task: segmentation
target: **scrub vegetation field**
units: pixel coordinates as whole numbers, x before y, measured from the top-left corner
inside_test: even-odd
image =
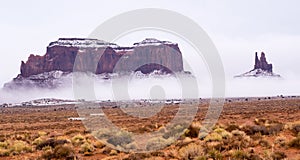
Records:
[[[0,159],[72,159],[112,159],[137,160],[141,159],[158,160],[171,159],[188,160],[192,159],[201,160],[238,159],[245,160],[278,160],[282,159],[295,160],[300,160],[300,98],[296,97],[261,97],[259,98],[239,98],[227,99],[220,117],[217,123],[210,132],[199,132],[209,104],[207,100],[200,100],[197,114],[192,124],[186,129],[178,125],[173,127],[179,130],[182,128],[182,135],[174,143],[170,143],[167,133],[161,139],[155,140],[146,147],[155,148],[155,142],[166,143],[167,147],[156,151],[143,153],[123,152],[114,149],[106,145],[104,141],[99,141],[92,136],[92,132],[85,128],[81,121],[75,120],[69,120],[70,117],[78,117],[75,105],[36,106],[18,107],[0,107]],[[163,131],[165,126],[174,116],[178,109],[178,104],[167,105],[157,114],[151,117],[141,119],[126,115],[118,106],[112,107],[108,106],[103,109],[106,116],[117,126],[124,129],[124,133],[116,133],[115,136],[108,137],[107,141],[114,145],[121,146],[124,141],[128,141],[130,146],[126,145],[125,147],[134,149],[135,143],[130,143],[131,135],[129,132],[138,133],[146,133],[161,130]],[[98,132],[99,136],[103,136],[104,132]]]

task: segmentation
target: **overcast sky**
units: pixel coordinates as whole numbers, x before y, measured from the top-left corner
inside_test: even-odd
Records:
[[[215,44],[222,58],[226,74],[229,77],[245,72],[253,67],[254,51],[265,51],[267,55],[267,60],[274,64],[274,71],[286,77],[300,77],[300,69],[299,65],[300,55],[300,23],[299,19],[300,13],[300,2],[296,0],[253,0],[249,1],[231,0],[224,1],[210,0],[179,1],[131,0],[122,1],[110,0],[89,0],[80,1],[70,0],[53,0],[48,2],[36,0],[29,0],[23,1],[11,0],[9,1],[2,1],[0,8],[0,36],[0,52],[1,56],[0,61],[1,74],[0,79],[0,85],[11,80],[18,74],[21,60],[26,61],[30,53],[31,54],[45,55],[46,47],[51,41],[54,41],[61,37],[86,37],[99,25],[106,20],[121,13],[135,9],[150,8],[159,8],[172,10],[182,14],[190,18],[199,24],[208,34]],[[129,45],[133,43],[131,41],[126,44],[120,45]],[[136,41],[141,41],[140,37],[137,37]]]

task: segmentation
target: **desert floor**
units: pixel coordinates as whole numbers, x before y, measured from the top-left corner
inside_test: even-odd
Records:
[[[198,105],[198,110],[193,122],[188,129],[184,128],[181,136],[173,143],[168,143],[166,147],[157,151],[140,153],[128,152],[121,152],[106,145],[104,141],[97,141],[92,134],[93,132],[85,127],[80,120],[67,120],[71,117],[78,117],[78,106],[74,105],[38,106],[16,107],[0,108],[0,159],[200,159],[289,159],[300,160],[300,97],[259,97],[257,98],[232,98],[226,99],[222,112],[217,123],[211,130],[206,133],[198,134],[199,129],[203,126],[202,122],[207,112],[209,104],[208,100],[200,100],[196,102],[191,102],[191,105]],[[108,102],[101,104],[106,117],[115,125],[127,132],[142,134],[144,133],[162,130],[167,123],[169,123],[176,114],[180,106],[175,104],[171,105],[166,105],[161,109],[159,113],[147,118],[138,118],[124,113],[117,104]],[[167,143],[169,136],[163,136],[161,143]],[[126,148],[123,144],[115,141],[115,146],[119,145]],[[142,102],[140,105],[147,108]],[[114,139],[123,139],[120,136]],[[131,147],[135,148],[133,142]]]

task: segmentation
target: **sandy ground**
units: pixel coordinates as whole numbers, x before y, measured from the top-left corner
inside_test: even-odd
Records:
[[[0,156],[0,159],[37,159],[42,156],[44,150],[37,150],[35,145],[31,142],[42,132],[46,133],[45,138],[52,138],[63,137],[70,139],[77,134],[85,136],[90,136],[90,131],[84,127],[81,121],[72,121],[67,119],[71,117],[78,117],[77,111],[78,107],[74,105],[60,105],[56,106],[42,106],[20,107],[0,108],[0,142],[22,140],[29,144],[33,149],[27,152],[11,153],[7,156]],[[218,121],[217,125],[222,126],[226,126],[233,124],[239,126],[254,125],[255,119],[265,119],[286,125],[299,122],[300,120],[300,98],[296,97],[260,97],[256,98],[232,98],[226,99],[223,109]],[[133,133],[142,133],[151,132],[160,128],[169,123],[176,114],[179,107],[178,105],[166,105],[156,114],[147,118],[140,118],[128,115],[114,103],[100,104],[104,107],[103,111],[108,119],[117,126]],[[262,155],[261,158],[268,159],[268,155],[264,158],[263,154],[268,154],[263,152],[267,151],[271,154],[274,150],[284,152],[288,159],[300,159],[300,149],[291,147],[278,147],[273,143],[277,137],[285,137],[287,141],[293,139],[297,135],[288,129],[284,129],[276,135],[263,135],[263,138],[269,142],[271,147],[264,148],[259,145],[252,147],[258,155]],[[112,155],[111,149],[103,148],[95,148],[92,154],[86,155],[80,152],[80,146],[74,145],[75,154],[78,159],[104,159],[102,158],[120,159],[124,158],[131,159],[135,159],[130,156],[134,153],[128,153],[118,152]],[[194,121],[202,122],[205,117],[209,104],[207,100],[198,100],[191,105],[198,105],[198,110]],[[164,155],[150,155],[162,159],[171,159],[171,157],[165,154],[172,149],[178,149],[183,146],[172,145],[159,152],[165,152]],[[203,144],[198,138],[193,138],[190,142]],[[29,138],[22,138],[22,135],[28,135]],[[225,154],[222,159],[228,159]],[[97,140],[91,138],[93,142]],[[110,150],[107,152],[104,150]]]

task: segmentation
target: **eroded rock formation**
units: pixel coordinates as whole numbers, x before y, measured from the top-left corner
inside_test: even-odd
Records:
[[[268,63],[266,59],[266,56],[264,52],[261,52],[261,55],[259,59],[258,56],[257,51],[255,54],[255,60],[254,69],[250,70],[250,71],[240,75],[235,76],[235,78],[242,77],[280,77],[280,75],[273,73],[273,65]]]
[[[262,69],[264,71],[272,72],[272,64],[268,64],[267,59],[266,61],[265,53],[263,52],[261,52],[261,56],[259,60],[258,58],[257,51],[255,54],[255,62],[254,69]]]
[[[140,43],[136,43],[131,47],[121,47],[115,44],[95,39],[66,38],[62,38],[57,41],[50,43],[44,56],[40,56],[30,55],[27,62],[21,62],[21,77],[27,77],[43,73],[57,70],[65,72],[81,71],[86,72],[88,71],[97,74],[105,73],[122,72],[140,71],[144,73],[149,73],[155,70],[160,70],[167,73],[174,72],[179,72],[183,71],[183,65],[182,56],[178,44],[165,41],[161,41],[154,39],[146,39]]]

